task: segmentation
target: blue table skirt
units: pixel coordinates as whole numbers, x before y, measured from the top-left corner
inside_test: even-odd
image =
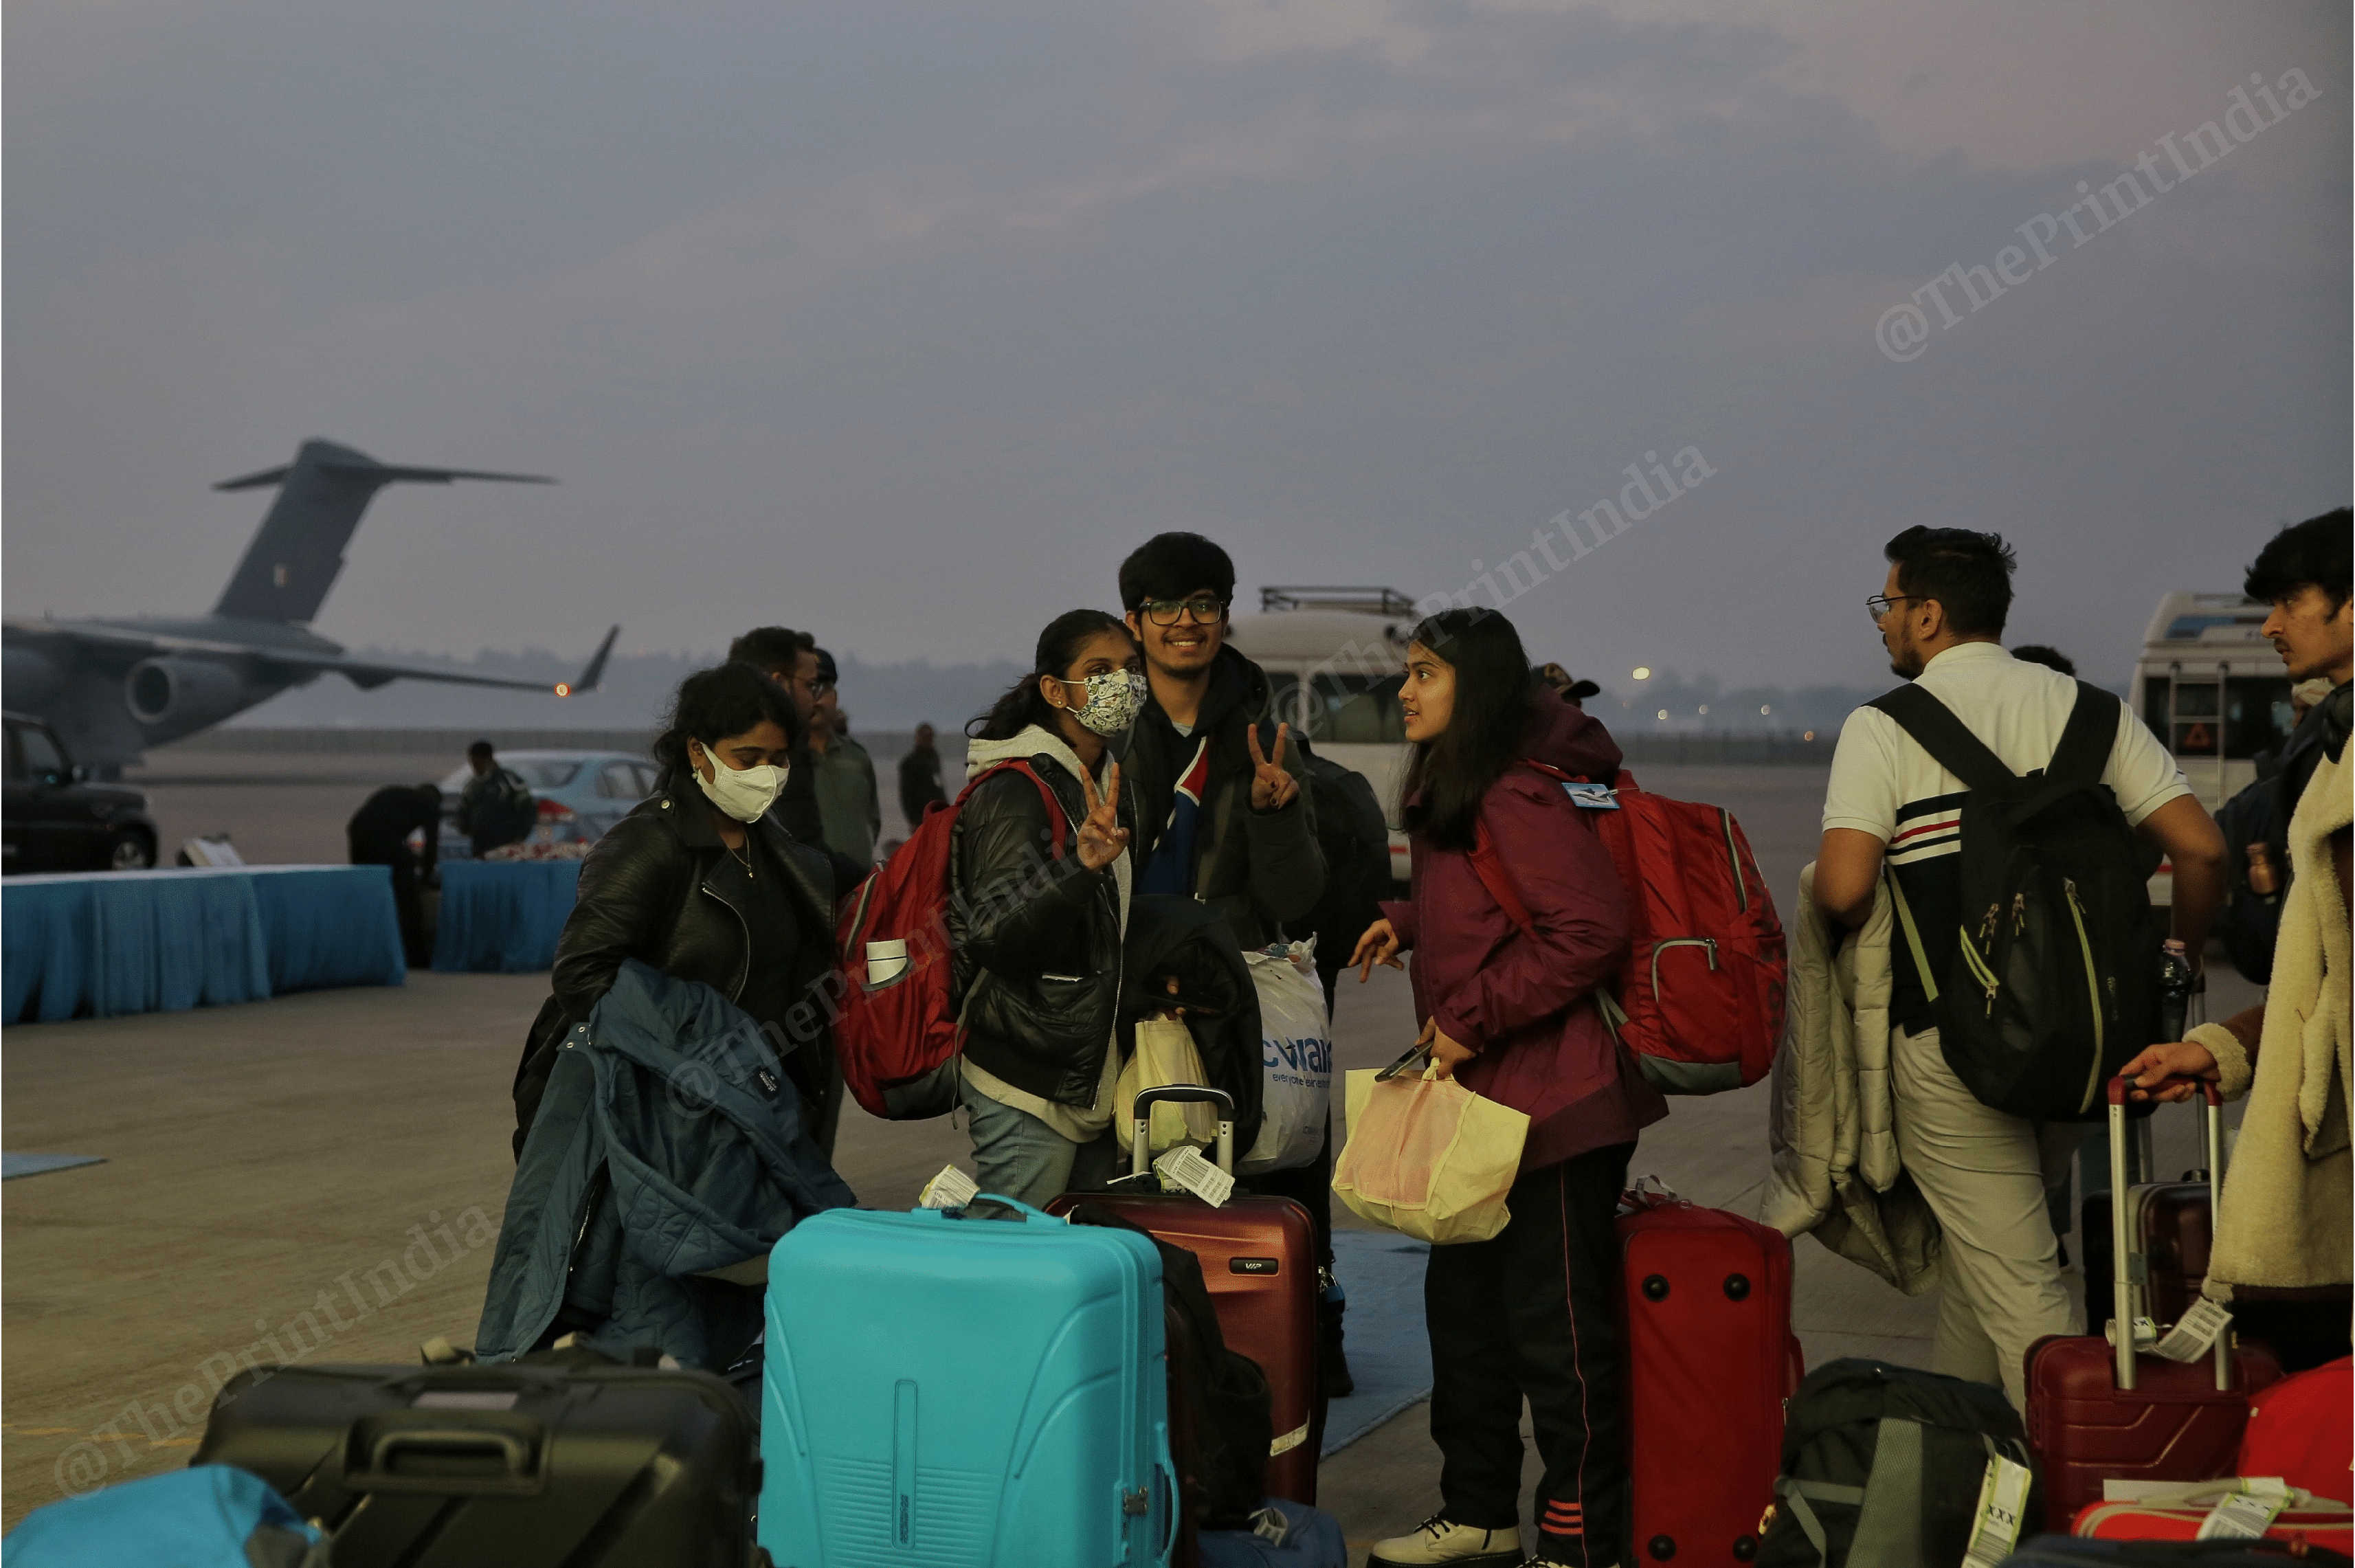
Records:
[[[407,976],[387,867],[297,866],[178,869],[16,877],[0,883],[0,1019],[55,1021],[84,1015],[103,1017],[247,1001],[306,987],[401,984]]]
[[[458,861],[442,862],[442,891],[432,968],[444,973],[528,973],[551,969],[558,939],[577,899],[580,860]]]

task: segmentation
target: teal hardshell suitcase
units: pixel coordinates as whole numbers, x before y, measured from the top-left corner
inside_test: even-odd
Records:
[[[767,1298],[758,1540],[780,1568],[1158,1568],[1170,1562],[1175,1499],[1168,1444],[1163,1294],[1158,1255],[1148,1237],[1128,1231],[1071,1224],[1024,1205],[1018,1220],[968,1217],[967,1211],[834,1210],[810,1217],[781,1239],[772,1255]]]

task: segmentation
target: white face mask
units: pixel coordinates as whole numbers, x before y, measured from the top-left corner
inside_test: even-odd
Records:
[[[1122,734],[1131,727],[1146,697],[1148,687],[1143,674],[1124,668],[1087,677],[1084,682],[1090,696],[1083,707],[1065,709],[1093,733],[1109,738]],[[1065,688],[1081,682],[1063,681]]]
[[[695,776],[704,794],[719,810],[736,820],[750,824],[763,816],[782,792],[789,769],[762,764],[740,770],[731,768],[718,753],[696,744],[712,769],[712,778],[705,781],[700,766],[694,768]]]

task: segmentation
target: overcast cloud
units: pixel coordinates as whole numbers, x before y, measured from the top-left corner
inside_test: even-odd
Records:
[[[1880,544],[1910,522],[2000,528],[2023,558],[2013,639],[2056,642],[2102,680],[2120,680],[2159,593],[2232,586],[2264,534],[2349,498],[2349,35],[2343,5],[1444,4],[594,4],[306,5],[285,0],[13,0],[5,59],[5,606],[10,615],[204,611],[226,581],[263,500],[204,488],[326,435],[392,461],[552,472],[560,486],[391,490],[368,516],[317,629],[355,646],[585,650],[617,619],[627,648],[710,649],[750,623],[785,620],[871,662],[1023,658],[1039,624],[1074,603],[1112,603],[1117,560],[1154,530],[1197,527],[1229,544],[1248,592],[1261,582],[1385,582],[1418,595],[1460,588],[1559,516],[1620,495],[1628,464],[1698,447],[1711,476],[1514,603],[1533,651],[1611,679],[1638,662],[1745,684],[1883,679],[1859,601],[1881,585]],[[2128,168],[2295,69],[2319,95],[2080,248],[2062,230],[2050,266],[1943,326],[1905,363],[1876,347],[1875,324],[1951,263],[1992,266],[2020,227]]]

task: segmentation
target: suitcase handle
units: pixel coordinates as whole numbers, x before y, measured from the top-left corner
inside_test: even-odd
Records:
[[[1167,1558],[1179,1531],[1178,1516],[1182,1502],[1176,1476],[1170,1464],[1156,1456],[1154,1464],[1155,1477],[1164,1502],[1163,1514],[1164,1525],[1163,1537],[1155,1552],[1156,1558]]]
[[[2125,1074],[2112,1077],[2106,1084],[2112,1206],[2114,1293],[2114,1379],[2119,1391],[2133,1392],[2138,1385],[2137,1347],[2134,1326],[2142,1315],[2143,1287],[2132,1277],[2133,1243],[2130,1239],[2126,1143],[2126,1096],[2135,1084]],[[2172,1075],[2152,1088],[2161,1089],[2182,1083],[2195,1083],[2203,1093],[2211,1235],[2220,1228],[2223,1157],[2221,1092],[2217,1083]],[[2218,1335],[2213,1349],[2214,1384],[2220,1392],[2232,1390],[2233,1374],[2232,1336],[2228,1330]]]
[[[2208,1105],[2222,1106],[2221,1088],[2216,1082],[2208,1079],[2177,1075],[2166,1077],[2146,1091],[2151,1093],[2180,1085],[2190,1085],[2201,1091]],[[2123,1106],[2128,1104],[2127,1096],[2130,1091],[2143,1086],[2123,1074],[2108,1080],[2106,1090],[2107,1101],[2113,1106]]]
[[[1145,1176],[1150,1165],[1149,1135],[1150,1109],[1159,1103],[1211,1103],[1220,1112],[1215,1152],[1219,1168],[1231,1176],[1233,1172],[1233,1100],[1227,1092],[1205,1085],[1170,1084],[1145,1088],[1135,1097],[1133,1108],[1132,1177]]]
[[[1065,1219],[1050,1214],[1029,1204],[994,1192],[979,1192],[968,1204],[947,1210],[932,1210],[921,1208],[911,1211],[919,1215],[932,1214],[943,1220],[964,1218],[973,1205],[986,1200],[1019,1211],[1025,1217],[1025,1223],[1037,1224],[1065,1225],[1070,1222]]]
[[[356,1491],[428,1491],[441,1493],[533,1493],[541,1488],[540,1457],[547,1446],[545,1426],[536,1419],[516,1424],[511,1420],[461,1426],[368,1421],[354,1433],[349,1451],[366,1455],[361,1467],[353,1467],[347,1455],[342,1484]],[[439,1463],[404,1473],[398,1465],[404,1455]]]

